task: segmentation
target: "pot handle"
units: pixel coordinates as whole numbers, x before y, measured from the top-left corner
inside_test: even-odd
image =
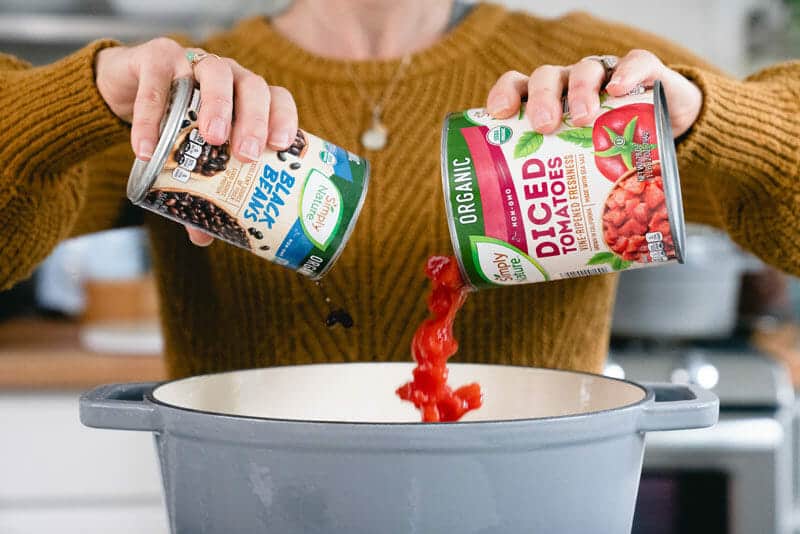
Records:
[[[125,383],[105,385],[96,388],[81,395],[80,400],[80,420],[85,426],[97,428],[127,430],[155,431],[160,429],[156,407],[144,399],[145,395],[153,390],[160,383],[156,382],[147,382],[143,383]]]
[[[714,393],[697,385],[692,384],[650,383],[641,384],[654,393],[655,397],[654,401],[645,405],[639,419],[638,426],[639,431],[658,431],[710,427],[717,423],[719,412],[719,399]]]

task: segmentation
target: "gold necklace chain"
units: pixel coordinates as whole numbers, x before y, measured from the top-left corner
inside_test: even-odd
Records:
[[[382,114],[395,89],[411,62],[411,54],[407,53],[402,58],[400,64],[391,79],[381,99],[376,103],[361,85],[356,77],[351,63],[346,63],[346,71],[358,93],[361,100],[371,108],[372,116],[372,122],[370,127],[362,133],[360,140],[363,146],[369,150],[377,151],[383,149],[386,145],[388,141],[388,129],[381,120]]]
[[[411,62],[411,54],[407,53],[402,58],[400,64],[395,72],[388,85],[386,91],[380,101],[376,104],[373,98],[366,92],[357,79],[353,70],[351,62],[346,63],[346,70],[358,93],[363,102],[369,106],[374,113],[382,114],[386,104],[392,96],[395,88]]]

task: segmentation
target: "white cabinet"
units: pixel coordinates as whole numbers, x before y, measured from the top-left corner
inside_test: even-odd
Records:
[[[168,530],[162,509],[151,505],[77,505],[66,507],[47,506],[40,508],[0,507],[0,532],[7,534],[88,534],[167,534]]]
[[[82,426],[78,418],[78,393],[25,393],[3,392],[0,396],[0,534],[49,534],[53,532],[83,534],[132,533],[167,534],[168,530],[157,460],[152,434],[144,433],[89,429]]]

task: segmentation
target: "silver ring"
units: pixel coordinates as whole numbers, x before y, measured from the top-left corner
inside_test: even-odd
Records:
[[[599,62],[604,69],[605,73],[605,78],[604,83],[608,82],[613,74],[619,62],[619,57],[614,55],[592,55],[583,58],[581,61],[591,60]]]

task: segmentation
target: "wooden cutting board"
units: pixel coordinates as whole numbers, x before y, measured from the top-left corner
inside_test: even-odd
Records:
[[[800,388],[800,325],[794,322],[783,322],[755,328],[751,341],[756,348],[770,357],[784,364],[789,372],[794,388]]]
[[[33,389],[85,389],[106,383],[163,380],[167,377],[162,356],[154,355],[125,355],[92,353],[82,347],[79,340],[79,324],[75,322],[37,319],[18,319],[0,323],[0,389],[28,390]]]

